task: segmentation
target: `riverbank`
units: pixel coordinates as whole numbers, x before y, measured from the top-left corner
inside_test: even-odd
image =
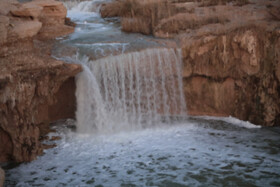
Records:
[[[37,155],[42,154],[42,146],[39,139],[49,132],[49,123],[58,119],[69,118],[74,118],[75,106],[75,87],[74,76],[82,70],[81,66],[73,64],[67,64],[61,61],[56,60],[51,57],[51,52],[55,37],[66,35],[74,31],[74,27],[66,25],[67,21],[66,16],[67,11],[62,3],[52,0],[38,0],[26,3],[20,3],[16,1],[1,0],[0,5],[0,90],[0,162],[12,161],[19,162],[25,162],[33,160]],[[67,110],[62,110],[62,108],[67,108]]]

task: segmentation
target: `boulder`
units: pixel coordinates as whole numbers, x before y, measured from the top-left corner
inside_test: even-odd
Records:
[[[35,36],[39,31],[42,27],[42,23],[38,21],[34,20],[36,21],[15,21],[12,23],[14,27],[12,28],[11,33],[14,37],[14,34],[16,37],[21,39]]]
[[[29,3],[28,4],[36,5],[37,6],[41,6],[43,9],[39,19],[43,24],[44,25],[57,25],[64,24],[66,15],[67,15],[67,10],[63,4],[64,3],[52,0],[44,1],[46,0],[36,0]]]
[[[25,3],[27,4],[24,4],[20,7],[16,9],[12,10],[11,11],[12,15],[20,17],[27,17],[38,18],[40,16],[43,9],[44,8],[35,4],[29,3]]]

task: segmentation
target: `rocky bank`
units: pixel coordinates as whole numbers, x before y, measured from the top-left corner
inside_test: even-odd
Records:
[[[66,18],[66,9],[61,2],[50,0],[36,0],[26,3],[22,3],[12,0],[0,0],[0,143],[0,162],[11,161],[21,162],[30,161],[38,155],[42,153],[42,146],[40,142],[40,137],[47,133],[49,129],[49,123],[55,120],[65,118],[74,117],[75,107],[75,87],[74,76],[81,71],[80,65],[68,64],[51,58],[51,51],[53,40],[56,37],[65,35],[73,32],[74,28],[65,24],[68,20]]]
[[[178,41],[183,53],[183,67],[184,89],[189,114],[194,115],[233,116],[243,120],[247,120],[255,124],[269,126],[280,125],[280,6],[280,2],[275,0],[201,0],[148,0],[142,1],[120,0],[102,5],[101,12],[102,17],[112,17],[117,16],[121,17],[122,29],[127,32],[138,32],[164,38],[173,38]]]

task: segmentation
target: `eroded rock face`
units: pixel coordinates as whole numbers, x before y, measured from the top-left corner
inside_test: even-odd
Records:
[[[1,77],[0,102],[0,108],[1,112],[0,116],[0,120],[3,143],[1,142],[0,151],[1,149],[0,155],[3,160],[11,159],[19,162],[33,160],[42,150],[39,140],[40,136],[40,128],[42,125],[42,128],[54,119],[49,118],[50,105],[58,102],[54,96],[60,89],[61,85],[71,77],[75,76],[82,68],[78,65],[67,65],[59,61],[51,60],[43,61],[34,54],[30,54],[30,56],[22,60],[15,60],[15,66],[10,71],[0,72],[5,77]],[[3,61],[9,63],[11,59],[7,57]],[[76,110],[73,107],[72,110]]]
[[[0,15],[0,44],[3,43],[5,43],[7,39],[8,29],[7,30],[9,23],[9,18],[6,16],[4,16]]]
[[[279,90],[280,86],[278,77],[279,67],[279,40],[280,36],[276,31],[263,34],[263,30],[255,28],[240,28],[233,32],[213,37],[209,41],[206,37],[186,38],[183,45],[184,67],[183,72],[186,98],[189,113],[200,115],[204,114],[213,115],[234,116],[244,120],[248,120],[256,124],[269,126],[278,125],[280,108]],[[185,41],[191,41],[190,43]]]
[[[70,64],[55,60],[50,57],[53,41],[49,39],[66,34],[75,29],[64,24],[66,14],[66,10],[62,3],[51,0],[42,1],[36,0],[22,4],[16,2],[12,3],[2,0],[0,6],[4,5],[10,7],[8,12],[0,13],[0,50],[0,150],[0,162],[9,161],[23,162],[32,160],[38,155],[42,153],[42,148],[39,137],[48,132],[49,123],[55,120],[66,117],[70,117],[74,118],[75,104],[69,105],[67,110],[62,110],[59,115],[54,115],[53,106],[61,109],[65,102],[61,103],[57,95],[67,94],[67,90],[75,93],[75,86],[71,85],[74,76],[82,70],[80,65]],[[75,99],[68,97],[72,99],[69,103],[75,103]],[[65,88],[65,83],[70,89]]]

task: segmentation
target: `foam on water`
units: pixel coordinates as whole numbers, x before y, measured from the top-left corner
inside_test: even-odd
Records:
[[[81,49],[85,49],[83,48],[89,49],[91,50],[95,57],[105,57],[109,55],[107,54],[113,54],[116,52],[121,53],[119,52],[123,53],[125,52],[127,47],[130,44],[128,43],[121,43],[111,42],[109,43],[92,43],[94,44],[78,43],[74,45],[78,46]]]
[[[227,117],[221,117],[205,116],[199,116],[201,117],[197,117],[200,118],[210,120],[220,120],[228,123],[234,125],[246,128],[261,128],[261,126],[253,124],[248,121],[243,121],[239,119],[235,118],[231,116]]]
[[[19,183],[17,186],[94,186],[98,185],[109,186],[220,186],[275,186],[279,185],[280,170],[279,172],[280,154],[279,133],[264,129],[246,129],[228,124],[221,121],[196,119],[185,122],[168,124],[164,127],[147,129],[128,133],[119,133],[111,135],[101,135],[91,136],[61,131],[62,140],[57,141],[57,147],[45,151],[45,155],[30,163],[23,164],[17,168],[7,171],[7,181],[11,184]]]

